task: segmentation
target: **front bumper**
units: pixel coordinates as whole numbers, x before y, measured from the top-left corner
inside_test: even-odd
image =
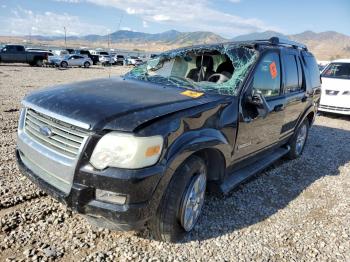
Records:
[[[74,180],[69,194],[66,194],[51,185],[37,175],[23,163],[19,150],[17,148],[16,153],[16,157],[19,169],[22,174],[26,176],[43,190],[56,199],[78,213],[85,215],[92,224],[102,227],[119,230],[134,230],[143,228],[147,222],[155,212],[154,207],[156,203],[152,203],[153,195],[164,172],[164,166],[156,166],[135,170],[125,170],[113,168],[108,168],[103,171],[98,171],[94,170],[88,165],[84,166],[77,171],[74,176]],[[96,200],[95,195],[95,189],[99,189],[116,192],[127,197],[126,203],[122,205]]]
[[[319,108],[318,106],[318,111],[334,113],[339,114],[350,115],[350,107],[343,107],[335,106],[320,104]]]

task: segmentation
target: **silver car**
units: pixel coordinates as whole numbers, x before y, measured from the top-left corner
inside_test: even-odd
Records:
[[[59,66],[64,68],[77,66],[82,67],[89,68],[93,63],[93,62],[89,57],[80,55],[72,54],[63,57],[55,62],[55,64]]]

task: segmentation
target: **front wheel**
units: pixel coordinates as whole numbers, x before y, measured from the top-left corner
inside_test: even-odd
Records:
[[[68,67],[68,63],[66,61],[62,61],[60,65],[62,68],[67,68]]]
[[[291,140],[289,144],[291,148],[287,156],[287,158],[291,159],[295,159],[300,157],[302,154],[307,140],[309,129],[309,123],[307,119],[305,119],[297,129]]]
[[[90,67],[90,63],[89,62],[85,62],[84,64],[84,68],[89,68]]]
[[[43,66],[43,60],[38,59],[36,62],[36,66],[41,67]]]
[[[170,242],[175,242],[181,239],[185,234],[193,229],[201,213],[205,195],[207,179],[207,171],[206,166],[203,160],[196,156],[191,156],[176,170],[166,190],[157,211],[155,217],[151,219],[149,226],[152,234],[156,240]]]

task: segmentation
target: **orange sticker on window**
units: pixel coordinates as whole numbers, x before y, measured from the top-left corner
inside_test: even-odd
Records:
[[[276,63],[274,62],[272,62],[269,67],[270,71],[270,72],[272,79],[275,79],[277,76],[277,72]]]
[[[183,92],[180,93],[183,95],[188,96],[193,98],[197,98],[203,95],[205,93],[193,91],[187,90]]]

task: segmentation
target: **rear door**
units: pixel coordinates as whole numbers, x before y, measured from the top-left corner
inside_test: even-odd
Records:
[[[242,104],[242,116],[239,123],[238,132],[236,142],[234,157],[235,162],[254,155],[271,146],[277,143],[279,140],[284,117],[284,97],[281,88],[281,84],[282,74],[279,50],[269,50],[263,54],[256,66],[253,77],[252,84],[245,93],[249,95],[252,91],[259,92],[263,95],[272,111],[268,113],[266,117],[263,117],[258,114],[257,108],[247,103],[243,99]]]
[[[16,62],[23,63],[27,62],[27,57],[25,49],[23,46],[16,46],[16,49],[14,57],[15,61]]]
[[[281,132],[281,137],[282,139],[292,134],[293,131],[297,124],[299,118],[304,111],[307,104],[306,86],[305,75],[304,69],[303,62],[300,58],[298,50],[294,49],[285,48],[282,52],[282,68],[284,77],[282,81],[282,91],[284,95],[285,99],[284,111],[285,111],[282,129]]]

